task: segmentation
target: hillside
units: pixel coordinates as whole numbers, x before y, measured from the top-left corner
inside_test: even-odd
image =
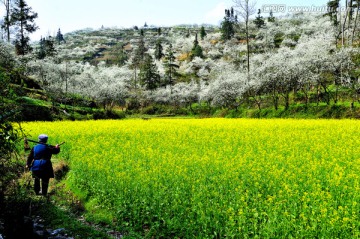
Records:
[[[28,63],[32,77],[37,80],[47,92],[68,97],[83,97],[110,111],[117,105],[131,113],[179,113],[176,109],[182,108],[192,113],[194,105],[211,109],[209,113],[222,109],[235,110],[242,108],[252,108],[260,111],[267,108],[279,109],[299,105],[307,107],[338,104],[350,105],[353,111],[357,106],[359,90],[358,77],[358,49],[355,40],[346,39],[347,44],[342,46],[336,39],[337,30],[332,24],[329,17],[303,14],[297,14],[271,22],[266,21],[264,26],[258,28],[253,22],[250,26],[249,70],[247,64],[247,50],[245,30],[241,24],[237,26],[236,33],[232,39],[225,41],[222,37],[221,29],[213,26],[205,26],[206,36],[201,40],[199,26],[181,26],[165,28],[118,29],[104,28],[96,30],[87,29],[65,34],[66,43],[56,44],[56,56]],[[201,53],[198,57],[194,50],[197,45],[201,47]]]
[[[56,36],[46,38],[54,45],[54,49],[44,56],[40,54],[45,50],[42,42],[33,44],[34,52],[25,58],[26,85],[28,89],[22,102],[28,105],[37,105],[37,100],[46,100],[40,104],[50,106],[53,119],[94,119],[94,109],[102,109],[104,112],[96,118],[107,118],[106,113],[111,118],[114,112],[130,115],[147,114],[168,116],[185,115],[242,117],[263,117],[358,118],[360,85],[358,79],[359,54],[357,34],[358,26],[349,24],[347,32],[343,34],[333,24],[328,16],[298,13],[269,21],[265,18],[265,25],[257,26],[253,20],[249,28],[249,62],[247,48],[245,24],[234,24],[235,34],[228,40],[224,39],[223,29],[215,26],[184,26],[125,29],[115,28],[85,29],[65,34],[64,41],[57,41]]]

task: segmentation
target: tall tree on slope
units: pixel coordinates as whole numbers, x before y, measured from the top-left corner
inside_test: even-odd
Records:
[[[250,33],[249,27],[250,17],[254,14],[256,13],[256,7],[255,9],[256,2],[248,0],[233,0],[233,1],[235,5],[234,7],[239,16],[241,17],[245,24],[246,37],[247,51],[247,63],[248,77],[249,79],[250,67],[250,47],[249,43]]]
[[[200,30],[200,34],[201,40],[204,40],[204,38],[207,34],[205,30],[205,28],[203,25]]]
[[[66,42],[62,33],[61,32],[60,28],[59,27],[57,34],[55,38],[58,44],[59,44],[60,46],[61,42],[67,43]]]
[[[165,76],[165,85],[170,85],[170,91],[172,94],[172,87],[175,83],[175,78],[178,74],[176,70],[178,67],[179,69],[179,65],[175,64],[175,53],[172,45],[171,42],[167,48],[164,60]]]
[[[221,29],[222,39],[226,41],[227,40],[229,40],[234,36],[235,32],[234,25],[237,24],[237,17],[238,16],[234,15],[234,9],[232,8],[230,9],[225,9],[225,15],[224,19],[221,23]]]
[[[140,76],[139,74],[140,80],[140,84],[145,87],[146,90],[154,90],[159,86],[160,80],[160,76],[158,73],[157,68],[154,62],[152,57],[148,54],[145,54],[143,63],[140,68]]]
[[[16,0],[15,5],[11,14],[11,22],[15,25],[19,27],[18,33],[17,33],[15,42],[16,53],[19,55],[24,55],[32,51],[32,49],[29,43],[30,41],[28,34],[35,32],[38,28],[34,22],[38,15],[37,13],[33,12],[31,6],[30,8],[24,0]]]
[[[140,37],[137,47],[134,52],[134,54],[132,58],[132,66],[134,70],[134,84],[135,90],[137,87],[137,70],[143,63],[145,59],[146,51],[148,50],[145,46],[145,42],[143,37]]]

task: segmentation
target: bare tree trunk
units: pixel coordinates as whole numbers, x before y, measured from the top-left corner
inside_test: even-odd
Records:
[[[347,39],[347,44],[349,47],[350,43],[350,35],[349,33],[351,25],[352,17],[352,0],[349,0],[348,7],[346,8],[350,9],[346,12],[348,12],[347,17],[348,17],[347,28],[347,35],[346,33],[347,37],[346,35]]]
[[[135,64],[134,73],[134,87],[136,91],[137,88],[137,67]]]
[[[353,26],[352,36],[351,45],[353,45],[355,33],[357,26],[358,17],[359,13],[359,5],[360,1],[358,0],[357,0],[357,4],[356,8],[357,8],[356,14],[354,22],[354,28]]]
[[[68,92],[68,63],[66,59],[65,64],[65,84],[66,82],[65,89],[65,93],[67,96]]]
[[[249,22],[250,16],[254,14],[256,11],[255,7],[256,3],[256,2],[248,0],[233,0],[235,6],[234,6],[237,12],[241,17],[244,20],[246,29],[246,33],[247,53],[247,63],[248,79],[248,83],[250,79],[250,53],[249,36],[250,38],[249,29]]]
[[[344,20],[341,31],[342,33],[342,46],[346,45],[345,44],[345,38],[347,38],[347,43],[349,46],[350,42],[350,35],[349,33],[351,25],[352,15],[353,0],[345,0],[345,4],[346,10]],[[341,17],[341,7],[340,9],[340,19]],[[345,33],[346,30],[346,35]],[[347,24],[347,28],[346,26]]]
[[[247,18],[246,25],[246,34],[247,50],[247,64],[248,78],[248,82],[246,83],[249,83],[250,67],[250,53],[249,38],[249,33],[248,20]]]
[[[346,10],[345,14],[344,21],[341,28],[342,36],[342,47],[344,47],[345,43],[345,28],[347,20],[348,14],[348,7],[347,0],[346,1]],[[341,9],[339,10],[340,12],[340,21],[341,19]]]
[[[305,107],[308,107],[309,101],[308,90],[305,85],[303,88],[302,86],[302,91],[305,97]]]
[[[351,23],[353,15],[353,8],[352,10],[353,5],[352,1],[354,0],[348,0],[347,5],[347,10],[348,8],[347,15],[348,20],[347,25],[347,30],[351,29],[350,28]]]
[[[11,12],[10,10],[11,0],[1,0],[5,7],[5,14],[4,21],[5,19],[4,26],[4,30],[5,28],[7,42],[10,43],[10,24],[11,26],[10,19]]]

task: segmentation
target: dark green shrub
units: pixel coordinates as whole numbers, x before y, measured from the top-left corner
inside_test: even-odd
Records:
[[[23,105],[22,107],[21,114],[18,120],[23,121],[51,121],[53,120],[53,116],[51,111],[48,107],[36,105]]]

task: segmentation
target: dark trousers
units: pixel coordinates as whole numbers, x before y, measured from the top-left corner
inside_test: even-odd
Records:
[[[40,179],[41,181],[41,194],[45,196],[47,195],[48,188],[49,182],[49,178],[46,178],[42,177],[42,178],[35,176],[34,189],[36,194],[39,195],[40,193]]]

